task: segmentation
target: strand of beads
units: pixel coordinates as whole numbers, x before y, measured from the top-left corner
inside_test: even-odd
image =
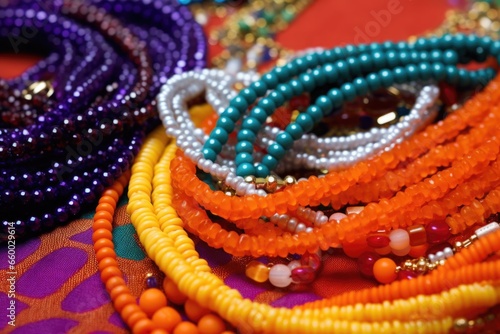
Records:
[[[6,240],[8,227],[14,227],[18,238],[50,229],[73,218],[84,208],[95,201],[101,192],[129,168],[147,129],[156,122],[154,99],[164,78],[184,70],[203,67],[206,44],[201,28],[194,22],[188,9],[179,6],[171,1],[165,3],[145,1],[136,1],[125,6],[120,2],[103,0],[88,4],[77,1],[64,1],[44,5],[37,1],[11,2],[0,9],[0,33],[4,35],[22,28],[40,32],[29,41],[32,48],[50,51],[50,55],[19,77],[1,83],[2,111],[7,109],[0,133],[0,210],[1,215],[0,242]],[[22,108],[27,108],[21,115],[15,116]]]
[[[446,332],[453,324],[454,317],[446,313],[457,300],[450,300],[444,293],[428,301],[419,297],[422,302],[428,303],[439,300],[450,301],[450,307],[441,308],[446,314],[436,314],[438,320],[420,321],[393,321],[377,322],[381,316],[369,315],[372,305],[367,305],[367,313],[353,313],[353,309],[322,308],[320,312],[278,309],[245,300],[235,291],[230,289],[213,275],[208,273],[206,262],[198,258],[191,241],[182,230],[181,222],[167,209],[172,200],[172,189],[169,185],[169,162],[175,157],[171,146],[160,160],[161,149],[166,143],[166,136],[159,130],[151,136],[137,160],[137,173],[133,173],[129,190],[130,200],[128,208],[141,240],[150,256],[158,263],[160,267],[178,286],[179,290],[202,305],[214,310],[240,328],[264,332],[287,332],[293,329],[296,332],[308,332],[355,331],[362,328],[375,332],[384,330],[412,332],[418,330],[422,332],[437,333]],[[390,290],[386,289],[381,291],[391,292],[393,298],[404,292],[407,298],[415,296],[426,286],[425,296],[432,294],[431,290],[444,291],[450,288],[449,282],[456,286],[484,280],[495,279],[499,274],[497,261],[473,264],[484,259],[483,255],[475,257],[461,267],[445,271],[438,269],[430,275],[406,282],[405,289],[396,286],[398,282],[393,283]],[[481,254],[485,255],[500,244],[492,241],[500,238],[500,233],[494,233],[483,238],[450,259],[468,253],[474,254],[478,246],[482,249]],[[492,290],[487,290],[473,306],[488,307],[496,303]],[[418,317],[419,311],[424,309],[423,303],[416,306],[415,311],[408,314],[413,318]],[[478,296],[478,291],[464,290],[467,296],[462,300],[468,300],[474,295]],[[363,320],[358,321],[338,320],[352,317]],[[380,304],[380,310],[390,310],[386,304]],[[371,295],[364,293],[359,302]],[[421,316],[428,316],[430,312],[424,311]],[[398,311],[396,317],[400,318],[402,313]],[[380,293],[377,298],[386,298]],[[402,304],[401,309],[407,309]],[[425,279],[426,283],[419,282]]]

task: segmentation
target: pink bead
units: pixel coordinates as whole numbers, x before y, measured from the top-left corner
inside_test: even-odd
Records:
[[[370,235],[372,236],[368,236],[366,240],[369,247],[376,248],[383,248],[389,246],[390,242],[391,241],[389,237],[385,235]]]
[[[444,242],[448,240],[451,236],[450,228],[449,227],[445,222],[441,221],[435,221],[430,223],[426,226],[427,238],[427,242],[431,244],[436,244]]]
[[[315,277],[315,271],[313,268],[309,267],[301,266],[303,267],[298,267],[292,270],[291,274],[292,282],[300,284],[300,283],[305,284],[311,283],[314,281]]]
[[[319,255],[315,253],[311,253],[305,252],[307,253],[303,254],[300,260],[302,266],[309,267],[310,267],[315,271],[316,271],[320,268],[321,264],[321,259]]]
[[[357,262],[361,273],[366,276],[372,277],[374,276],[373,272],[373,268],[374,264],[377,260],[381,258],[381,256],[375,253],[371,252],[366,252],[362,254],[361,254]]]
[[[390,241],[390,246],[392,250],[401,250],[405,249],[410,246],[410,242],[409,235],[407,231],[403,229],[396,229],[392,231],[391,231],[389,235]]]
[[[400,280],[409,279],[413,279],[417,277],[418,276],[415,272],[408,270],[400,270],[398,274],[398,279]]]

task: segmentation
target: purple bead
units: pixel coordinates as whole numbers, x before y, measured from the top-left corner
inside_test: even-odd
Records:
[[[158,287],[158,283],[156,277],[152,276],[150,276],[146,278],[146,282],[147,288],[156,288]]]

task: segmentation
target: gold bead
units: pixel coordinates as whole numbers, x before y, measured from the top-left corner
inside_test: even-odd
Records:
[[[454,330],[458,332],[465,332],[468,328],[468,322],[467,320],[463,318],[460,318],[456,320],[454,324]]]
[[[256,181],[256,180],[255,176],[249,175],[251,176],[246,176],[244,179],[246,183],[255,183]]]
[[[288,175],[286,177],[285,175],[284,181],[284,185],[286,186],[290,186],[296,183],[297,182],[295,178],[295,177]]]
[[[275,176],[271,175],[267,177],[266,178],[266,183],[265,183],[267,191],[273,192],[277,189],[278,185],[278,180]]]

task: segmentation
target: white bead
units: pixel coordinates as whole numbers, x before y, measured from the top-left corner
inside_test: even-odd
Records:
[[[340,212],[336,212],[329,216],[329,221],[334,221],[339,222],[343,219],[347,217],[348,216]]]
[[[445,259],[445,255],[443,251],[438,251],[435,255],[437,259],[437,261],[440,261]]]
[[[448,247],[445,247],[443,251],[445,259],[452,257],[454,254],[452,248]]]
[[[402,250],[406,248],[410,245],[410,241],[408,232],[406,230],[402,229],[395,229],[389,233],[390,243],[389,245],[393,251],[396,250]]]
[[[357,214],[361,212],[364,208],[364,206],[351,206],[346,208],[346,213],[347,215],[352,214]]]
[[[296,260],[291,261],[288,265],[288,266],[291,271],[296,268],[301,266],[301,265],[300,261]]]
[[[492,222],[476,230],[475,233],[478,238],[481,238],[496,231],[500,229],[500,225],[496,222]]]
[[[269,272],[269,280],[271,284],[277,287],[282,288],[289,286],[292,283],[291,272],[290,268],[286,265],[282,264],[277,264],[272,267],[271,268]]]

